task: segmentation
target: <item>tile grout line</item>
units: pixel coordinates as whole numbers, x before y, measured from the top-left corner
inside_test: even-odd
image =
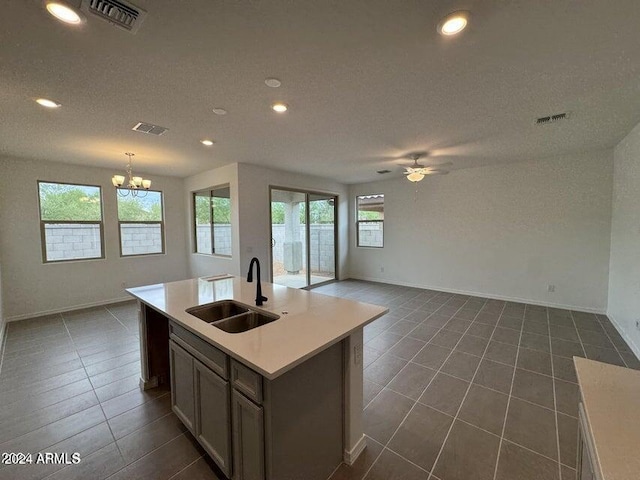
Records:
[[[139,458],[125,465],[121,468],[104,478],[104,480],[107,480],[133,465],[164,447],[168,444],[176,440],[181,437],[188,438],[187,434],[191,435],[189,431],[186,430],[170,440],[167,441],[148,452]],[[193,463],[204,455],[200,455]]]
[[[388,446],[395,436],[404,422],[405,422],[408,417],[415,408],[419,401],[415,401],[411,408],[409,410],[407,414],[405,415],[400,423],[384,446],[383,450],[372,464],[364,475],[363,479],[365,479],[370,471],[376,463],[380,457],[384,449],[388,449],[392,452],[394,450],[389,449]],[[473,319],[469,325],[462,334],[461,336],[451,350],[451,351],[444,360],[437,370],[435,375],[431,378],[427,385],[423,390],[419,398],[420,398],[429,387],[438,374],[441,372],[442,368],[451,356],[455,350],[455,348],[460,342],[468,330],[473,324]],[[449,321],[461,310],[462,310],[464,306],[468,303],[471,296],[467,296],[467,300],[455,311],[455,313],[450,316]],[[437,462],[437,457],[432,466],[431,470],[428,471],[421,467],[418,467],[422,470],[431,475],[436,462]],[[485,300],[482,306],[478,311],[474,317],[474,321],[480,313],[485,304],[486,304],[487,300]],[[415,358],[421,351],[429,345],[428,341],[427,344],[415,354],[409,362]],[[444,330],[444,325],[437,330],[439,331],[435,333],[434,336],[438,334],[443,328]],[[398,374],[397,374],[386,384],[389,385]],[[481,359],[476,370],[480,366]],[[435,313],[434,311],[430,316],[437,312],[437,309]],[[486,346],[485,351],[488,346],[489,341]],[[443,442],[443,447],[446,440],[446,436],[445,438],[445,442]],[[446,305],[448,301],[442,305]],[[455,417],[454,419],[452,426],[455,421]],[[450,298],[456,298],[455,297]],[[497,321],[496,324],[497,327]],[[494,328],[495,331],[495,325]],[[476,298],[478,297],[473,297]],[[503,308],[504,310],[504,305]],[[471,386],[471,382],[470,383]]]
[[[533,373],[550,378],[555,378],[562,381],[569,383],[576,384],[577,386],[577,382],[570,381],[560,377],[555,377],[551,375],[521,367],[517,367],[523,370]],[[551,357],[551,353],[544,350],[540,350],[532,348],[526,347],[521,347],[525,350],[530,350],[536,352],[549,354]],[[513,367],[514,365],[509,364],[501,361],[488,358],[488,360],[505,366]],[[489,342],[496,342],[502,345],[517,347],[517,345],[510,344],[502,342],[489,338]],[[485,340],[488,338],[483,337],[479,337],[468,333],[464,334],[479,339]],[[406,360],[402,358],[389,352],[389,356],[390,355],[401,360]],[[554,355],[564,359],[572,360],[570,357],[566,357],[559,355]],[[457,333],[461,332],[456,332],[452,330],[449,330],[443,327],[446,332]],[[431,345],[438,346],[444,348],[450,348],[435,343]],[[425,368],[429,368],[422,365],[411,360],[409,362],[422,366]],[[412,339],[421,340],[414,337],[407,337]],[[369,380],[373,383],[380,385],[379,383]],[[382,354],[378,358],[382,357],[385,353],[380,353]],[[454,377],[459,378],[454,375],[446,374]],[[479,357],[479,355],[469,354],[474,356]],[[490,388],[489,386],[484,388]],[[489,326],[491,325],[483,324]],[[500,328],[505,328],[504,326]],[[551,338],[556,338],[555,336]],[[371,348],[374,350],[376,349]],[[516,331],[518,330],[513,330]],[[526,333],[528,332],[523,332]],[[573,342],[576,343],[578,342]],[[378,351],[380,350],[375,350]],[[547,408],[549,407],[544,407]]]
[[[562,480],[562,466],[559,433],[559,427],[558,414],[557,403],[556,388],[555,371],[553,359],[553,349],[551,339],[550,331],[550,327],[549,323],[547,323],[547,327],[549,332],[549,344],[551,359],[551,371],[553,379],[552,382],[553,392],[554,410],[554,417],[556,429],[557,456],[558,460],[558,478]],[[549,318],[549,314],[547,309],[547,322],[548,322]]]
[[[432,312],[425,312],[427,315],[423,321],[416,323],[415,327],[408,332],[408,333],[403,336],[391,347],[379,357],[375,360],[369,364],[369,366],[374,363],[374,362],[387,355],[389,355],[393,357],[407,362],[407,364],[412,362],[413,359],[425,348],[429,345],[429,341],[425,342],[425,345],[415,354],[408,360],[403,359],[392,354],[390,351],[398,343],[408,337],[416,340],[423,341],[424,343],[424,340],[421,340],[414,337],[411,337],[409,336],[411,332],[412,332],[421,325],[428,319],[436,313],[441,307],[445,305],[446,304],[442,304],[436,311]],[[402,371],[406,366],[405,364],[402,369],[395,374],[383,388],[381,391],[395,379]],[[378,397],[381,392],[378,392],[367,405],[363,407],[363,411],[367,407]],[[442,326],[437,328],[437,332],[434,335],[434,336],[444,329],[444,325]],[[385,332],[394,325],[391,325],[386,329],[382,331],[377,335],[379,335]],[[452,319],[455,314],[454,312],[453,316],[452,314],[445,324],[449,322],[448,321]],[[405,314],[405,317],[400,317],[402,318],[395,323],[397,323],[401,320],[407,316]],[[457,313],[462,307],[461,307],[455,312]],[[418,309],[413,310],[416,311],[420,309]],[[454,333],[458,333],[460,332],[456,332]]]
[[[599,324],[602,328],[604,330],[605,334],[610,342],[611,343],[618,354],[623,363],[625,367],[630,368],[631,368],[622,354],[618,348],[618,347],[613,341],[606,328],[602,325],[602,321],[599,319],[597,315],[596,314],[596,318]]]
[[[130,332],[130,329],[125,325],[122,322],[108,307],[109,306],[104,306],[105,310],[114,318],[115,318],[118,323],[124,327],[127,332]]]
[[[117,449],[121,457],[124,458],[121,451],[119,446],[116,441],[115,436],[111,427],[107,419],[107,417],[102,406],[102,404],[95,391],[95,387],[91,381],[81,356],[80,356],[73,338],[70,333],[67,325],[63,315],[60,313],[63,323],[64,327],[67,332],[71,341],[79,356],[89,383],[91,384],[93,393],[97,400],[106,423],[107,427],[108,427]]]
[[[578,329],[577,330],[577,325],[574,318],[572,310],[568,310],[575,329],[578,337],[579,342],[578,342],[581,346],[582,351],[584,355],[584,358],[587,358],[586,349],[584,348],[584,344],[580,335],[580,333]],[[573,362],[573,358],[572,356],[572,360]]]
[[[419,402],[415,401],[411,408],[410,408],[408,412],[403,418],[396,429],[390,437],[388,441],[383,446],[383,448],[376,458],[369,467],[362,478],[365,479],[373,467],[377,462],[384,451],[388,446],[391,441],[401,426]],[[435,375],[431,378],[427,385],[423,390],[422,394],[426,391],[433,381],[433,380],[437,375],[440,371],[442,367],[446,362],[453,352],[456,345],[457,345],[464,334],[463,334],[451,350],[451,351],[437,370]],[[375,400],[386,387],[386,386],[368,403],[367,407]],[[412,358],[413,359],[425,348],[428,346],[428,341],[424,347],[419,350]],[[391,383],[400,372],[398,372],[394,377],[387,382],[387,385]],[[450,316],[449,320],[459,311],[462,309],[462,305],[454,314]],[[434,336],[438,334],[444,327],[444,326],[440,327]],[[425,318],[426,321],[429,317],[437,312],[437,309],[436,312],[432,312],[429,316]],[[421,467],[418,467],[427,473],[431,473]],[[445,305],[448,301],[442,304],[440,308]],[[417,328],[421,324],[419,324],[413,329]],[[469,325],[468,329],[472,325]],[[437,294],[434,298],[438,296]],[[388,450],[392,451],[391,449]]]
[[[0,444],[0,445],[8,443],[34,432],[40,429],[48,426],[60,421],[64,420],[70,416],[78,414],[99,405],[100,404],[99,400],[96,395],[97,404],[91,406],[67,416],[58,419],[47,423],[35,429],[25,433],[21,434],[16,437],[6,440]],[[56,444],[66,440],[78,434],[88,430],[94,427],[99,424],[95,424],[83,430],[63,439],[56,443]],[[66,399],[56,403],[49,406],[38,409],[30,413],[35,413],[46,408],[48,408],[62,402],[66,401],[71,399]],[[89,392],[89,391],[76,395],[70,398],[74,398],[80,395],[84,395],[84,394]],[[51,389],[40,393],[45,393],[51,390],[58,388],[59,387],[55,387]],[[72,384],[83,380],[85,379],[81,379],[75,382],[72,382]],[[91,383],[87,377],[86,379],[91,386]],[[95,394],[92,387],[91,391]],[[55,314],[62,316],[61,314]],[[66,387],[71,384],[67,384]],[[17,403],[16,401],[11,403]],[[106,422],[106,416],[105,418],[105,424]],[[64,325],[64,319],[63,322]],[[49,448],[50,447],[44,447]]]
[[[433,463],[430,473],[431,475],[435,476],[435,470],[452,430],[453,430],[455,423],[467,397],[481,364],[484,359],[490,343],[488,341],[482,356],[475,369],[468,386],[457,410],[453,420],[442,443],[439,451]],[[499,323],[499,322],[503,315],[507,304],[507,302],[505,302],[492,332],[492,337]],[[473,319],[475,320],[480,313],[480,310]],[[496,469],[497,467],[498,458],[496,458]],[[505,409],[505,419],[507,414]],[[515,371],[515,365],[514,367],[514,373]]]
[[[509,439],[504,439],[505,441],[515,445],[523,449],[552,461],[557,464],[556,460],[521,444]],[[456,418],[457,421],[464,423],[499,439],[500,435],[473,424],[461,418]],[[425,406],[453,419],[454,417],[450,414],[432,406],[420,403]],[[404,457],[396,451],[388,447],[384,447],[388,450],[411,463],[414,463]],[[504,392],[500,392],[489,388],[479,384],[474,384],[482,388],[488,389],[501,394],[507,396]],[[514,396],[517,399],[535,406],[541,407],[541,406]],[[414,401],[410,397],[394,391],[394,392],[408,399]],[[571,417],[569,415],[563,414],[563,415]],[[547,410],[552,410],[547,408]],[[424,470],[421,466],[420,468]]]
[[[172,439],[167,441],[146,453],[144,455],[129,463],[124,465],[119,469],[113,472],[106,477],[104,477],[105,480],[112,477],[140,460],[155,452],[169,443],[175,440],[180,437],[185,435],[189,430],[181,433]],[[107,447],[112,444],[108,444],[93,452],[89,455],[92,455]],[[124,458],[121,453],[116,441],[112,442],[118,450],[123,460]],[[44,479],[48,478],[57,473],[56,471],[55,473],[51,474]],[[69,465],[65,468],[71,468],[73,465]],[[203,456],[202,455],[192,463],[193,463]],[[174,475],[174,476],[178,474],[181,470]],[[192,464],[186,465],[188,466]]]
[[[190,463],[167,479],[167,480],[171,480],[173,479],[199,461],[201,459],[207,454],[203,455],[202,455]],[[341,464],[339,464],[331,475],[338,469]],[[328,480],[332,477],[330,476],[329,476],[327,480]]]
[[[111,357],[102,361],[94,363],[90,365],[86,365],[87,367],[91,367],[99,365],[103,363],[111,361],[117,358],[123,357],[123,356],[132,354],[133,353],[138,353],[138,359],[139,357],[139,352],[134,351],[125,353]],[[91,376],[95,376],[110,372],[118,368],[125,366],[140,360],[134,360],[129,362],[125,363],[93,375]],[[84,364],[84,360],[82,363]]]
[[[524,312],[523,315],[523,321],[520,332],[519,339],[516,351],[516,356],[515,360],[514,369],[512,376],[510,389],[507,401],[507,404],[498,448],[498,452],[494,471],[493,480],[497,480],[498,469],[502,447],[502,445],[505,440],[504,436],[509,412],[515,378],[519,356],[520,350],[520,344],[522,339],[522,335],[524,330]],[[525,309],[526,312],[526,306]]]

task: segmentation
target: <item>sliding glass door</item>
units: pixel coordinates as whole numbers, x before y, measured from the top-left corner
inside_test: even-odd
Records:
[[[271,188],[271,240],[272,282],[295,288],[303,288],[334,280],[336,276],[336,231],[335,227],[337,196],[310,192]]]

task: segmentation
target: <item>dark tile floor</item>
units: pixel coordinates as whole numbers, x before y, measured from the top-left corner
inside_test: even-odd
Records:
[[[387,480],[391,479],[470,480],[574,480],[576,475],[577,413],[579,395],[572,355],[640,369],[640,363],[606,316],[397,286],[356,281],[346,281],[317,288],[317,292],[388,306],[390,312],[365,328],[364,360],[365,432],[369,438],[367,450],[353,467],[341,466],[330,480]]]
[[[0,465],[0,479],[132,479],[218,479],[202,450],[171,411],[169,391],[160,389],[143,392],[139,390],[140,362],[136,305],[134,301],[119,304],[9,323],[0,373],[0,452],[31,452],[35,463],[37,452],[79,453],[82,461],[76,465]]]
[[[369,439],[367,449],[353,467],[340,466],[331,480],[455,479],[568,479],[575,475],[576,413],[578,394],[571,356],[578,355],[639,369],[640,363],[604,316],[358,281],[346,281],[317,288],[317,292],[386,305],[391,312],[365,328],[365,426]],[[171,411],[167,390],[139,391],[139,350],[135,303],[126,303],[9,323],[0,372],[0,452],[79,452],[83,461],[77,465],[0,465],[1,479],[88,479],[92,478],[213,479],[220,477],[197,444]]]

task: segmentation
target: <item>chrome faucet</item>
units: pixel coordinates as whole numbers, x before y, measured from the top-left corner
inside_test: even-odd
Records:
[[[264,302],[268,300],[268,298],[262,295],[260,276],[260,263],[257,257],[253,257],[250,263],[249,271],[247,275],[247,280],[250,284],[253,280],[253,266],[255,262],[257,269],[256,276],[257,274],[256,302],[256,306],[262,306]]]

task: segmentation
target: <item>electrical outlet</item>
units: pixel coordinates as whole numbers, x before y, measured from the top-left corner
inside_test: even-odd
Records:
[[[555,290],[556,286],[554,285],[549,284],[548,287],[548,292],[551,293],[555,292]]]

